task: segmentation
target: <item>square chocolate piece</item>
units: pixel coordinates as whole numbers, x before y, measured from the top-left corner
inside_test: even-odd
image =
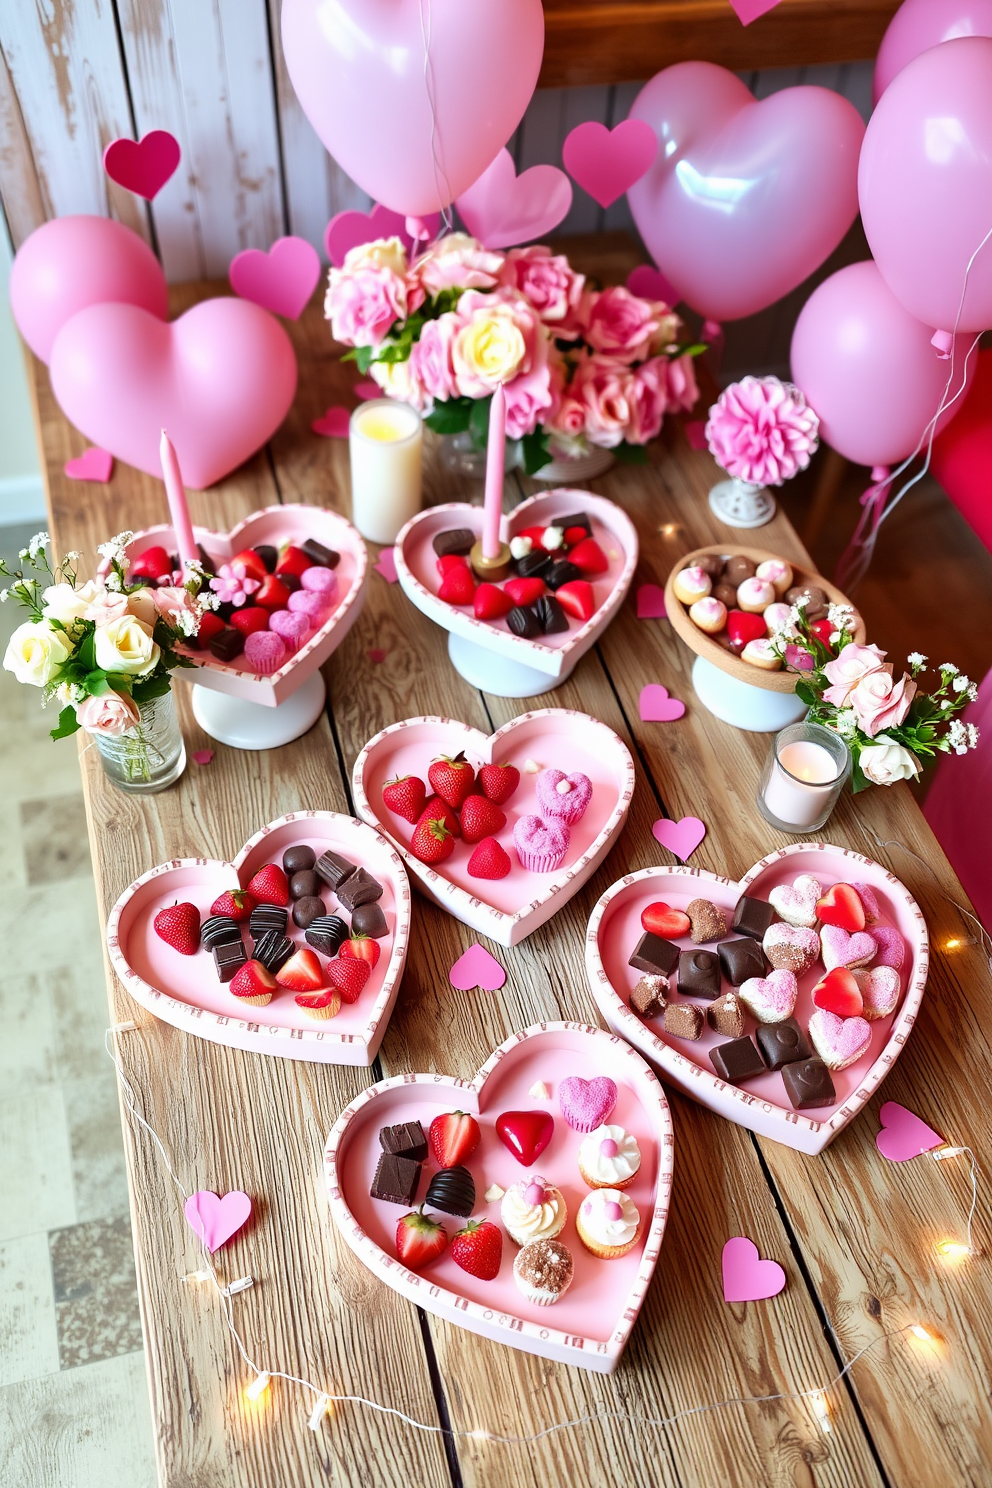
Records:
[[[380,1157],[369,1195],[379,1200],[409,1207],[413,1204],[419,1182],[421,1170],[420,1164],[407,1158],[384,1151]]]
[[[436,556],[440,557],[452,555],[468,555],[475,541],[475,535],[470,529],[462,529],[451,529],[437,533],[433,540],[433,548]]]
[[[386,1152],[421,1164],[427,1157],[427,1140],[420,1122],[412,1121],[382,1128],[379,1133],[380,1146]]]
[[[238,940],[226,942],[214,946],[212,952],[218,977],[221,983],[229,983],[236,973],[247,961],[247,955],[240,934]]]
[[[628,964],[633,968],[651,975],[668,977],[679,962],[679,948],[671,942],[646,931],[638,942],[629,960]]]
[[[584,528],[586,535],[591,536],[592,532],[590,519],[586,513],[579,512],[555,518],[555,525],[566,532],[574,528]]]
[[[218,659],[226,663],[230,663],[242,652],[244,644],[244,636],[238,629],[230,626],[212,637],[208,644],[210,652]]]
[[[740,1037],[715,1047],[710,1052],[710,1057],[714,1070],[719,1077],[732,1084],[737,1084],[755,1077],[765,1072],[765,1064],[751,1039],[747,1037]]]
[[[382,896],[383,888],[363,867],[358,867],[337,886],[336,893],[340,904],[351,913],[359,906],[378,900]]]
[[[328,850],[323,853],[316,861],[315,870],[319,877],[325,882],[336,892],[347,877],[356,871],[356,865],[345,858]]]
[[[667,1004],[667,993],[671,990],[667,977],[655,975],[643,975],[632,990],[630,996],[630,1007],[643,1019],[655,1018],[663,1013]]]
[[[702,1010],[693,1003],[681,1003],[669,1002],[664,1010],[663,1025],[665,1032],[674,1037],[687,1040],[698,1040],[702,1033],[704,1018]]]
[[[739,987],[749,978],[766,976],[768,964],[760,945],[754,940],[748,937],[724,941],[718,948],[718,955],[723,975],[733,987]]]
[[[683,996],[704,998],[711,1000],[719,996],[721,988],[721,977],[719,957],[716,952],[697,948],[680,950],[678,965],[678,990]]]
[[[778,917],[770,903],[744,894],[738,901],[734,911],[732,926],[733,931],[740,935],[748,936],[759,942],[763,940],[765,932]]]
[[[794,1016],[776,1024],[759,1024],[756,1030],[756,1041],[768,1069],[775,1071],[788,1064],[809,1059],[813,1053],[806,1036]]]
[[[794,1108],[800,1110],[828,1106],[836,1102],[836,1094],[829,1070],[821,1059],[814,1057],[785,1065],[782,1070],[782,1076],[786,1091]]]
[[[279,554],[277,548],[271,545],[265,544],[255,545],[253,550],[261,560],[269,573],[274,573],[275,567],[278,561]]]
[[[330,549],[311,537],[301,545],[301,551],[308,557],[315,566],[321,566],[330,569],[336,568],[340,561],[340,555],[337,551]]]

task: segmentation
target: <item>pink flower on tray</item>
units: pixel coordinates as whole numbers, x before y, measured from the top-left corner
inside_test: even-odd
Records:
[[[705,432],[711,454],[731,476],[756,485],[780,485],[806,467],[818,444],[819,418],[808,405],[801,390],[774,377],[758,378],[747,376],[738,383],[731,384],[711,408]]]
[[[555,336],[572,339],[578,336],[579,330],[576,314],[582,298],[584,277],[572,270],[565,255],[554,255],[545,244],[510,249],[500,274],[500,284],[520,292],[534,308],[544,323],[550,326]]]
[[[446,289],[490,289],[496,285],[504,259],[502,254],[485,248],[475,239],[465,233],[451,233],[440,238],[414,265],[411,273],[428,295],[434,296]]]
[[[853,691],[865,676],[880,669],[883,665],[886,653],[873,644],[861,645],[852,642],[842,648],[836,657],[825,665],[824,672],[831,686],[825,689],[823,695],[824,700],[838,708],[844,707]]]
[[[614,286],[599,292],[589,292],[584,296],[580,312],[582,330],[586,340],[593,349],[629,363],[647,357],[653,348],[654,341],[667,321],[671,324],[665,339],[670,342],[678,321],[667,313],[667,307],[639,298],[622,286]]]
[[[905,720],[917,688],[916,683],[905,673],[898,683],[894,683],[891,665],[865,674],[850,695],[849,706],[853,708],[858,725],[871,738],[887,728],[897,727]]]
[[[91,696],[76,705],[76,715],[79,725],[86,731],[94,735],[114,737],[137,725],[140,720],[139,709],[130,696],[109,691],[99,696]]]
[[[350,346],[379,346],[396,321],[405,319],[409,310],[406,281],[389,266],[370,263],[354,269],[349,268],[347,262],[343,269],[330,269],[328,290],[325,299],[325,316],[330,321],[333,339]]]
[[[571,384],[571,391],[581,399],[585,413],[585,434],[591,444],[605,448],[614,448],[626,438],[632,416],[631,397],[633,390],[631,369],[623,362],[608,356],[586,356],[580,360]]]
[[[220,603],[229,603],[237,607],[243,606],[248,598],[260,587],[259,581],[248,577],[246,565],[241,560],[230,563],[221,564],[217,575],[209,581],[209,587],[217,594]]]

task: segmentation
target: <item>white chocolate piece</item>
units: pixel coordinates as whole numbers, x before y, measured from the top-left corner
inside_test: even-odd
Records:
[[[683,603],[690,606],[700,599],[707,597],[712,593],[712,578],[699,566],[691,566],[682,570],[676,575],[673,586],[676,597]]]
[[[505,1195],[505,1190],[497,1183],[493,1183],[484,1195],[487,1202],[492,1203],[501,1200]]]
[[[751,613],[762,613],[777,598],[772,583],[755,577],[743,581],[737,591],[737,601],[739,609]]]
[[[541,543],[543,548],[548,551],[553,551],[561,547],[564,541],[564,533],[562,528],[554,526],[550,526],[542,532]]]
[[[785,560],[774,558],[765,561],[758,565],[756,572],[756,578],[772,583],[777,595],[781,597],[793,584],[793,571],[791,567]]]
[[[780,669],[782,664],[781,659],[773,649],[772,642],[768,639],[756,639],[748,642],[743,649],[741,656],[742,660],[761,669],[772,671]]]
[[[516,536],[511,539],[509,545],[512,557],[517,560],[527,555],[532,551],[533,543],[531,537],[521,536]]]
[[[550,1089],[547,1083],[543,1081],[537,1081],[528,1092],[531,1098],[546,1100],[550,1098]]]
[[[540,764],[531,758],[526,758],[523,768],[523,772],[529,774],[535,774],[539,772],[541,768]]]
[[[791,637],[797,634],[791,615],[791,607],[781,602],[776,602],[769,605],[763,613],[769,636],[784,634]]]
[[[689,611],[690,617],[697,626],[707,634],[715,634],[725,628],[727,617],[727,610],[723,602],[712,596],[694,602]]]

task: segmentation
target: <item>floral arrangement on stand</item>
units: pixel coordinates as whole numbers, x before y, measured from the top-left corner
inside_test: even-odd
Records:
[[[854,609],[845,605],[830,606],[827,616],[810,622],[806,616],[806,600],[800,600],[772,642],[787,669],[799,674],[795,694],[810,707],[807,720],[835,730],[845,741],[852,756],[852,786],[855,793],[872,785],[888,785],[918,776],[924,763],[939,752],[963,755],[978,744],[978,729],[955,716],[977,697],[977,687],[951,663],[939,664],[939,685],[925,694],[916,679],[926,670],[928,658],[914,651],[907,659],[908,671],[896,682],[892,663],[886,663],[886,653],[873,644],[859,645],[853,640]]]
[[[728,386],[710,409],[704,432],[710,453],[731,478],[711,488],[710,508],[731,526],[750,527],[763,525],[775,514],[775,501],[764,487],[779,486],[807,467],[819,444],[819,419],[800,389],[773,376],[758,378],[750,375]]]
[[[659,433],[666,412],[689,411],[699,397],[691,359],[706,347],[680,344],[681,321],[666,304],[638,297],[622,286],[593,290],[563,257],[540,245],[493,252],[465,233],[443,235],[411,263],[398,236],[351,248],[341,268],[331,268],[324,309],[335,339],[353,349],[346,354],[389,395],[419,409],[429,427],[442,434],[470,433],[477,448],[485,448],[491,396],[501,383],[506,395],[506,436],[519,441],[525,470],[534,474],[557,454],[574,458],[597,446],[629,460],[646,460],[642,446]]]

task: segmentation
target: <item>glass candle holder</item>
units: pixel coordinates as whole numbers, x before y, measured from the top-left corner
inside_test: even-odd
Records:
[[[822,827],[832,812],[850,772],[851,756],[845,741],[834,731],[819,724],[802,721],[787,726],[774,737],[762,775],[757,796],[758,808],[765,820],[782,832],[800,835]]]
[[[349,434],[352,493],[352,521],[364,538],[383,544],[392,544],[401,529],[421,508],[423,427],[419,413],[409,405],[388,399],[378,399],[361,404],[351,416]]]

